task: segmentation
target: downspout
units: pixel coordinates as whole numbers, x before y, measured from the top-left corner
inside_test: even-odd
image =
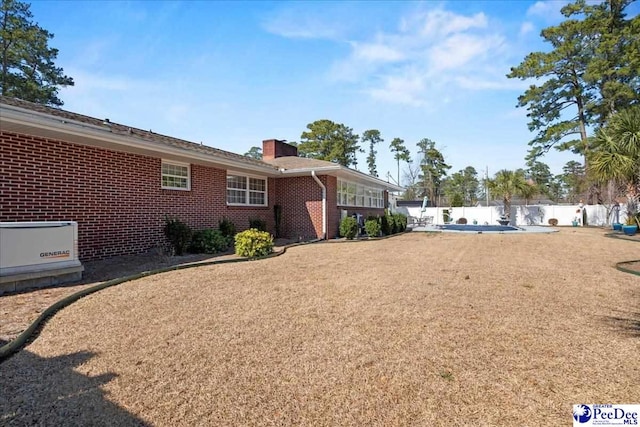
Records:
[[[316,175],[314,170],[312,170],[311,175],[316,182],[322,189],[322,238],[323,240],[327,238],[327,192],[326,187],[320,180]]]

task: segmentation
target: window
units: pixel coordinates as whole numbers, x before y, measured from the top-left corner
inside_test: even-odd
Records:
[[[234,205],[265,206],[267,205],[267,183],[266,179],[239,175],[227,175],[227,204]]]
[[[374,188],[338,179],[337,187],[338,192],[337,199],[338,205],[345,206],[370,207],[377,208],[384,208],[384,190]]]
[[[179,163],[171,163],[163,161],[161,166],[162,170],[162,188],[165,189],[190,190],[190,165]]]

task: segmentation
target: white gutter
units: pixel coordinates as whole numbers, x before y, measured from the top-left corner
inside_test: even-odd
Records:
[[[303,176],[310,172],[323,173],[337,172],[337,177],[345,177],[345,179],[350,179],[355,180],[355,182],[386,189],[388,191],[404,191],[403,187],[391,184],[374,177],[350,169],[339,165],[333,166],[307,167],[304,168],[288,169],[281,168],[279,169],[282,175],[290,175]]]
[[[305,174],[308,172],[312,172],[312,173],[316,171],[321,172],[339,171],[342,169],[337,165],[335,166],[309,167],[305,168],[288,169],[280,168],[281,174]]]
[[[322,238],[324,241],[327,237],[328,232],[327,229],[327,192],[326,187],[320,180],[316,175],[315,170],[311,170],[311,175],[318,185],[321,187],[322,191]]]

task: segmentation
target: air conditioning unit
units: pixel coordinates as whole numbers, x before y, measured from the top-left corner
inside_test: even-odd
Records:
[[[80,280],[84,269],[79,260],[78,253],[78,228],[77,223],[72,221],[58,222],[0,222],[0,294],[32,288],[44,287],[73,281]]]

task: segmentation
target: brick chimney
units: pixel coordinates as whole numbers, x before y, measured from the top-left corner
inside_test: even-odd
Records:
[[[281,157],[293,156],[297,157],[298,154],[297,147],[286,143],[285,140],[270,139],[268,140],[263,140],[263,160],[269,160]]]

